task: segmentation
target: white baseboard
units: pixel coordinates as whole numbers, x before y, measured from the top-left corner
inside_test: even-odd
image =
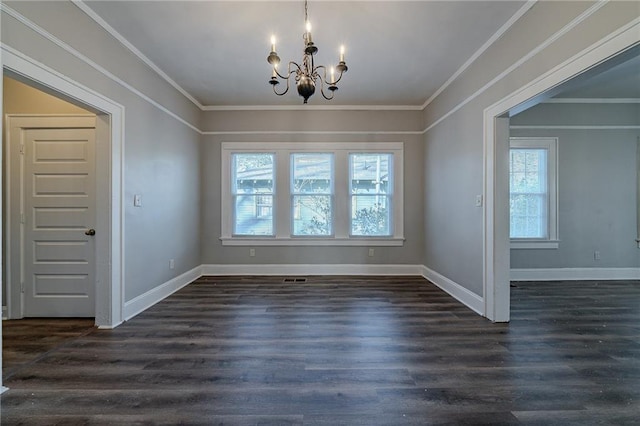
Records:
[[[542,269],[510,269],[510,281],[558,281],[581,280],[640,280],[640,268],[546,268]]]
[[[130,319],[169,296],[178,290],[187,285],[202,275],[203,266],[199,266],[179,276],[174,278],[167,282],[125,303],[124,308],[124,317],[125,321]]]
[[[440,274],[430,269],[425,266],[421,266],[422,271],[421,275],[428,280],[478,314],[484,316],[484,299],[480,296],[467,289],[459,284]]]
[[[367,264],[255,264],[219,265],[209,264],[207,265],[202,265],[202,275],[258,275],[268,276],[313,275],[394,275],[421,276],[421,265],[389,265]]]
[[[197,267],[127,302],[124,307],[124,320],[129,320],[200,277],[206,275],[232,276],[237,275],[275,276],[308,275],[353,275],[422,276],[480,315],[484,315],[484,301],[481,297],[443,276],[422,265],[387,265],[365,264],[251,264],[225,265],[205,264]]]
[[[107,325],[100,325],[96,327],[100,330],[112,330],[116,328],[125,322],[126,321],[121,321],[116,323]]]
[[[2,306],[2,320],[6,320],[8,319],[7,312],[7,306]]]

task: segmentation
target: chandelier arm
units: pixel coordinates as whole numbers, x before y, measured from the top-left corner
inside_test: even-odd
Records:
[[[322,79],[324,83],[328,85],[332,85],[335,83],[330,81],[327,77],[327,70],[326,66],[322,65],[318,65],[314,70],[314,74],[318,75],[318,77]],[[322,73],[320,73],[320,70],[322,70]]]
[[[336,89],[334,84],[327,83],[325,80],[326,78],[326,74],[324,78],[323,77],[317,70],[321,68],[325,68],[322,66],[320,66],[315,69],[314,70],[312,75],[315,81],[316,78],[320,83],[320,92],[323,97],[327,100],[332,100],[334,96],[335,90],[338,90]],[[331,93],[329,96],[325,93],[324,88],[325,84],[329,85],[330,93]],[[335,88],[331,89],[332,85]]]
[[[344,73],[343,71],[339,71],[338,75],[337,76],[337,77],[333,83],[335,85],[337,85],[338,81],[339,83],[341,79],[342,78]]]
[[[337,78],[333,81],[329,81],[327,78],[327,67],[323,65],[316,66],[313,72],[319,76],[320,76],[319,70],[322,69],[323,71],[322,75],[324,76],[324,81],[327,85],[332,86],[336,86],[337,84],[341,79],[344,73],[344,71],[337,71]]]
[[[288,80],[294,72],[298,72],[301,68],[296,62],[292,61],[291,60],[288,64],[287,73],[286,75],[281,74],[277,69],[278,68],[274,68],[276,74],[280,79],[284,80]],[[293,71],[292,69],[292,65],[296,67]]]
[[[323,97],[327,100],[332,100],[334,96],[335,91],[331,91],[331,95],[329,96],[326,95],[324,91],[324,84],[321,83],[320,88],[320,92]],[[322,83],[322,79],[320,79],[321,81]]]
[[[283,92],[279,93],[276,89],[276,85],[273,85],[273,90],[276,95],[281,96],[285,95],[289,90],[289,80],[287,80],[287,83],[286,88]]]
[[[322,70],[323,71],[322,75],[323,75],[325,81],[327,81],[326,76],[327,78],[327,70],[325,66],[324,65],[320,65],[313,68],[313,73],[318,75],[319,76],[320,76],[320,72],[318,71]]]

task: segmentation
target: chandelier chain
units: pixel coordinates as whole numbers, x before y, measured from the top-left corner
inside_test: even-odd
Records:
[[[308,4],[307,0],[305,0],[304,7],[305,5],[305,25],[308,21]]]

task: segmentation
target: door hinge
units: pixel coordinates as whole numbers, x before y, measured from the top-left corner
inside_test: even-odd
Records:
[[[25,151],[25,146],[26,145],[22,144],[20,146],[20,154],[23,155],[24,155]]]
[[[22,282],[20,283],[21,293],[25,293],[24,282]]]
[[[26,222],[26,215],[25,213],[21,213],[20,218],[21,224],[25,224]]]

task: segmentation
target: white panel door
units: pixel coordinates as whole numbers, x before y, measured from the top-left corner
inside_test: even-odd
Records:
[[[96,219],[95,204],[95,129],[79,128],[26,128],[21,130],[23,164],[22,183],[23,193],[22,240],[24,317],[95,317],[95,227]]]

